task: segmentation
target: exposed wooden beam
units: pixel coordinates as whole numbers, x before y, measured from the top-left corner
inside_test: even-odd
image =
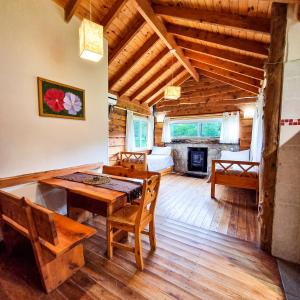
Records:
[[[231,85],[239,88],[250,92],[257,95],[259,92],[259,88],[248,84],[243,83],[239,81],[222,76],[208,71],[203,70],[202,69],[200,73],[206,76],[219,81],[230,84]]]
[[[165,48],[153,59],[139,72],[119,91],[119,93],[121,96],[123,95],[133,86],[140,80],[159,62],[169,53],[169,49]]]
[[[159,39],[157,35],[153,34],[146,42],[141,48],[139,48],[137,52],[130,58],[126,61],[125,65],[118,70],[118,71],[109,82],[109,87],[111,88],[130,70],[131,70],[134,65],[140,61],[140,60],[146,53]]]
[[[194,39],[212,43],[219,45],[228,47],[253,53],[262,55],[266,57],[268,56],[268,44],[260,42],[237,38],[229,35],[220,34],[203,30],[182,26],[172,24],[168,23],[166,26],[168,32],[176,35]]]
[[[189,61],[183,54],[181,49],[177,45],[173,36],[168,33],[164,24],[154,12],[149,1],[147,0],[135,0],[136,6],[139,12],[149,25],[156,33],[167,47],[171,50],[171,49],[175,49],[176,51],[175,55],[178,60],[197,82],[199,79],[199,75],[195,68],[191,65]]]
[[[200,98],[205,98],[210,96],[219,95],[230,92],[237,91],[237,88],[230,85],[225,85],[227,86],[222,86],[216,87],[202,91],[200,90],[187,93],[184,92],[182,88],[181,94],[181,98],[179,99],[183,99]],[[238,91],[239,91],[241,92],[242,91],[238,89]]]
[[[262,80],[264,77],[264,72],[261,70],[259,70],[252,68],[247,67],[230,61],[215,57],[202,53],[198,53],[193,51],[187,50],[185,50],[184,53],[188,58],[210,65],[211,65],[228,70],[234,72],[247,76],[257,79]]]
[[[245,55],[231,51],[217,48],[197,43],[188,41],[180,40],[182,39],[177,39],[176,41],[179,47],[197,52],[206,54],[215,57],[220,58],[237,63],[250,67],[252,67],[256,69],[260,69],[261,72],[263,72],[264,66],[265,61],[266,63],[266,59]]]
[[[77,9],[81,3],[82,0],[69,0],[66,5],[65,8],[65,21],[68,22],[71,20]]]
[[[171,59],[165,66],[159,70],[153,75],[143,84],[129,97],[132,99],[136,99],[136,97],[137,97],[155,81],[168,71],[170,70],[170,69],[174,64],[174,63]]]
[[[240,100],[242,104],[244,100],[245,103],[255,102],[256,100],[256,96],[254,96],[248,92],[241,90],[239,90],[235,89],[237,90],[227,92],[225,93],[216,95],[216,94],[209,96],[205,97],[191,98],[181,98],[178,100],[166,100],[159,103],[157,107],[160,108],[167,106],[186,105],[193,105],[206,103],[207,104],[213,104],[217,102],[224,101],[224,102],[229,101],[235,101]]]
[[[212,80],[212,81],[198,86],[182,87],[181,92],[182,96],[185,96],[183,95],[188,94],[194,92],[207,92],[216,88],[232,87],[231,85],[225,84],[221,82],[214,80]]]
[[[273,3],[271,13],[271,39],[269,61],[266,71],[266,76],[267,84],[264,93],[265,97],[264,110],[264,133],[262,162],[260,175],[261,177],[261,184],[258,219],[259,219],[260,245],[263,250],[271,252],[272,242],[275,192],[278,161],[277,159],[278,153],[281,110],[283,78],[283,63],[277,63],[284,61],[287,15],[287,4]]]
[[[157,86],[142,98],[140,101],[141,104],[147,102],[159,92],[164,88],[170,84],[174,80],[172,79],[185,72],[183,71],[185,70],[183,66],[181,66],[174,72],[175,73],[170,75]]]
[[[164,92],[161,93],[155,98],[148,103],[149,108],[150,107],[156,104],[163,99],[164,95]],[[175,82],[175,85],[179,85],[179,86],[183,83],[188,79],[190,78],[190,74],[188,73],[186,73],[186,74]]]
[[[236,14],[226,13],[218,11],[212,10],[190,8],[178,7],[167,6],[157,5],[153,5],[154,12],[162,16],[166,16],[173,17],[185,20],[191,20],[196,21],[225,26],[234,27],[241,29],[251,30],[267,34],[270,34],[270,19],[261,17],[244,16]]]
[[[238,111],[240,110],[238,106],[232,105],[228,105],[224,106],[218,105],[220,106],[208,107],[200,107],[200,106],[196,109],[192,109],[188,108],[180,109],[166,113],[168,117],[173,117],[192,116],[197,116],[211,114],[219,114],[225,112],[229,112]]]
[[[208,71],[222,76],[231,79],[257,87],[260,87],[260,80],[255,79],[244,75],[229,71],[225,69],[222,69],[218,67],[210,65],[197,61],[192,60],[191,62],[193,66],[202,70]]]
[[[129,29],[123,38],[111,52],[110,51],[109,58],[109,65],[112,64],[115,59],[124,49],[130,42],[141,29],[145,24],[145,22],[143,18],[139,17],[135,21],[133,25],[129,27]]]
[[[109,11],[103,18],[101,21],[101,23],[105,28],[105,30],[109,27],[111,23],[114,19],[116,17],[127,2],[127,0],[116,0],[112,6]]]

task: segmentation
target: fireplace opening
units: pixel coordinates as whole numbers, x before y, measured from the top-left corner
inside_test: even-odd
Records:
[[[193,171],[207,173],[207,164],[208,148],[194,147],[188,147],[188,171]]]

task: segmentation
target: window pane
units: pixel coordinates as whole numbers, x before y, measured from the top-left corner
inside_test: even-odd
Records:
[[[178,137],[197,137],[197,130],[198,124],[196,123],[176,123],[170,125],[171,131],[171,136],[175,138]]]
[[[140,147],[140,124],[139,120],[134,120],[134,129],[135,143],[135,147],[138,148]]]
[[[201,137],[220,137],[221,126],[221,122],[216,122],[217,121],[213,122],[203,122],[201,128]]]
[[[140,121],[141,127],[141,134],[140,147],[142,148],[146,148],[147,146],[147,121],[143,120]]]

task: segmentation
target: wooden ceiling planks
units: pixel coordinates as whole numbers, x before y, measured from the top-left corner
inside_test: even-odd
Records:
[[[186,86],[182,90],[183,99],[190,94],[190,98],[202,95],[206,92],[211,93],[214,86],[221,94],[222,86],[225,91],[236,87],[257,95],[260,83],[264,76],[264,65],[267,58],[270,39],[270,24],[271,0],[174,0],[126,0],[122,1],[92,0],[92,20],[106,25],[105,34],[108,41],[109,51],[109,86],[112,91],[135,102],[139,101],[152,105],[162,100],[163,96],[163,90],[172,74],[171,62],[167,54],[169,49],[176,48],[179,61],[196,79],[199,73],[201,78],[198,86],[193,84],[194,79],[187,80],[188,74],[182,71],[181,78],[185,77]],[[65,9],[66,19],[70,19],[74,15],[80,18],[89,17],[89,0],[53,0]],[[180,77],[177,73],[176,82],[180,81]]]

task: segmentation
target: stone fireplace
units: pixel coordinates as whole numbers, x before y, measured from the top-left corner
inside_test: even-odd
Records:
[[[206,141],[191,140],[187,141],[186,140],[182,141],[174,141],[166,145],[171,147],[175,164],[174,169],[176,172],[185,173],[195,173],[201,175],[208,175],[211,173],[212,159],[219,159],[221,155],[221,150],[239,151],[239,144],[222,144],[217,141],[210,141],[206,140]],[[197,149],[201,149],[206,148],[207,150],[206,158],[207,168],[206,172],[198,170],[192,170],[189,167],[189,149],[192,148]],[[201,160],[201,157],[197,156],[194,158],[197,160]],[[206,159],[203,156],[202,159]]]

